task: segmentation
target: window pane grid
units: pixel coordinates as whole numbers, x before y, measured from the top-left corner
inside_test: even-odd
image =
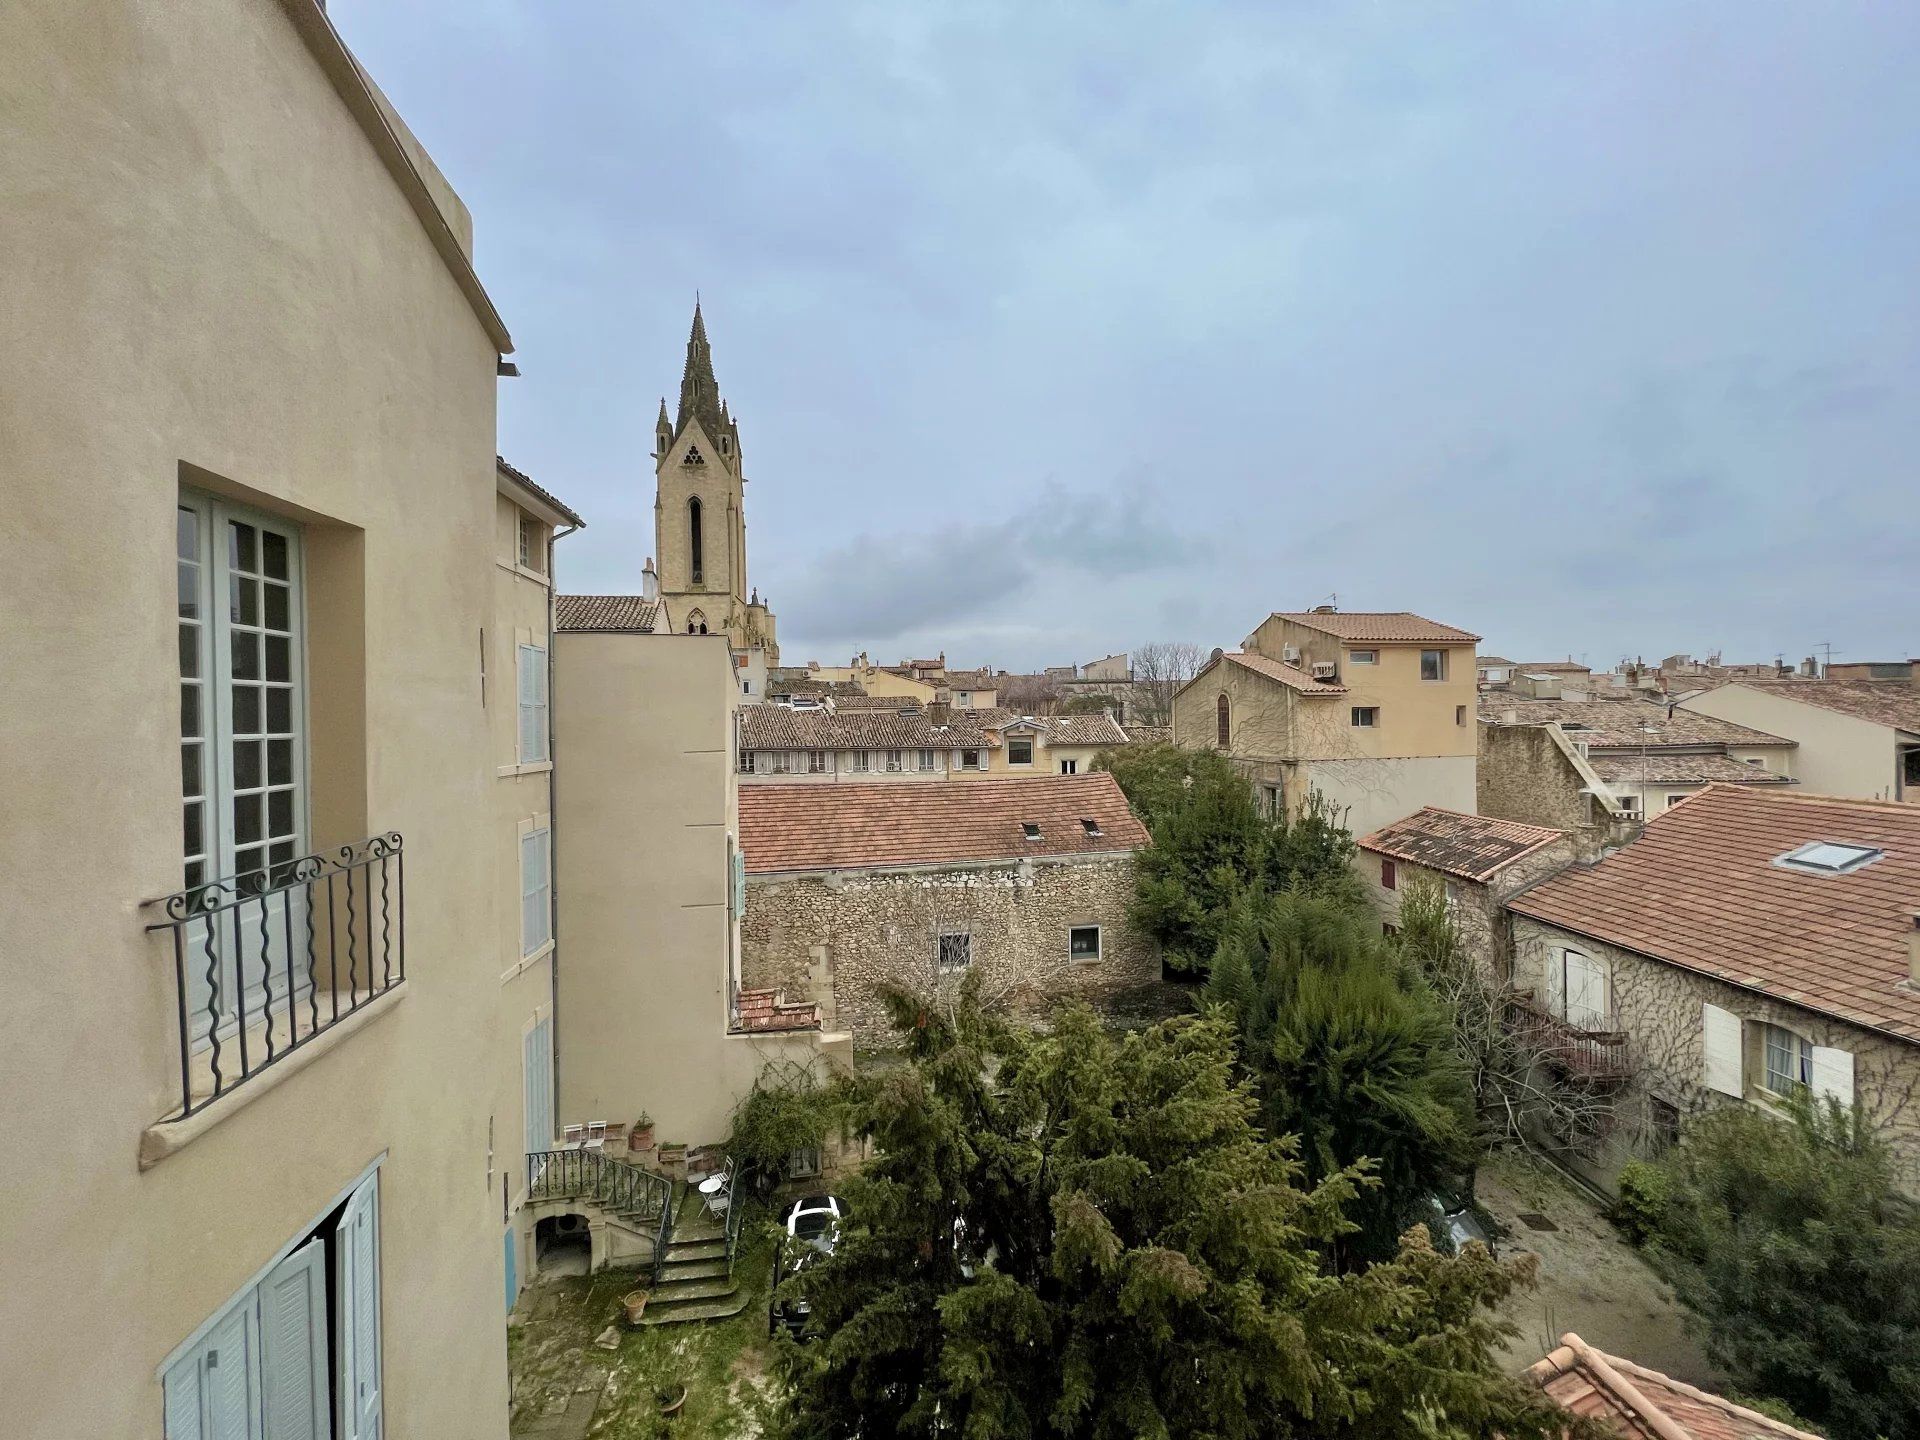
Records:
[[[1767,1025],[1764,1032],[1766,1082],[1767,1088],[1777,1094],[1787,1094],[1798,1088],[1804,1088],[1810,1083],[1811,1061],[1811,1043],[1796,1034],[1776,1026]]]
[[[227,524],[232,843],[234,872],[244,874],[293,860],[298,850],[298,819],[290,761],[281,767],[280,783],[270,783],[265,761],[269,746],[282,747],[290,758],[294,729],[289,546],[285,537],[241,521],[231,519]]]
[[[178,653],[180,680],[183,852],[183,884],[190,888],[204,883],[208,878],[211,838],[206,818],[205,693],[200,662],[204,631],[202,597],[203,574],[199,515],[185,506],[178,508],[176,518]]]

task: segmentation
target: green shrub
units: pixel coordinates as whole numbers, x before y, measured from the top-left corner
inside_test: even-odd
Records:
[[[1668,1171],[1655,1163],[1633,1159],[1625,1165],[1619,1175],[1619,1194],[1608,1216],[1632,1244],[1645,1245],[1661,1233],[1671,1214],[1674,1200],[1674,1182]]]

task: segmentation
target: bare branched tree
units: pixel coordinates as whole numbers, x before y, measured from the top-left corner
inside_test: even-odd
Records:
[[[999,692],[999,703],[1003,707],[1024,715],[1042,716],[1056,714],[1061,698],[1055,679],[1043,673],[1008,675]]]
[[[1614,1129],[1622,1096],[1631,1082],[1624,1048],[1585,1034],[1553,1016],[1497,979],[1506,969],[1491,956],[1472,955],[1451,919],[1443,889],[1428,878],[1412,881],[1401,894],[1401,945],[1420,968],[1452,1017],[1456,1051],[1467,1073],[1488,1142],[1513,1142],[1529,1149],[1585,1149]]]
[[[1210,652],[1193,642],[1153,642],[1135,647],[1132,654],[1134,712],[1138,724],[1166,725],[1171,723],[1173,695],[1206,664]]]

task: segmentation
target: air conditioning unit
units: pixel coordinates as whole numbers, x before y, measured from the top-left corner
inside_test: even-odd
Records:
[[[1298,647],[1293,645],[1285,645],[1283,649],[1283,659],[1285,663],[1297,665],[1301,658],[1301,653]]]
[[[1338,665],[1333,662],[1314,662],[1311,667],[1311,674],[1315,679],[1331,681],[1337,678],[1338,672]]]

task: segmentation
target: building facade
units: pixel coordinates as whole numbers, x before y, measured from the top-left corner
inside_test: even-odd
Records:
[[[746,708],[740,713],[738,766],[742,783],[822,784],[1028,778],[1038,775],[1074,775],[1090,771],[1101,752],[1132,742],[1111,715],[1031,717],[995,708],[966,710],[938,701],[924,707],[912,702],[853,703],[853,698],[828,695]]]
[[[1405,612],[1342,612],[1323,606],[1311,612],[1275,612],[1234,652],[1220,652],[1173,696],[1173,727],[1176,744],[1221,750],[1236,761],[1269,807],[1297,815],[1310,793],[1321,796],[1355,833],[1364,833],[1428,805],[1470,812],[1475,803],[1475,635]]]
[[[1861,798],[1911,801],[1920,797],[1920,687],[1898,681],[1747,680],[1720,685],[1681,702],[1682,711],[1760,728],[1793,740],[1797,746],[1797,778],[1811,792]]]
[[[747,855],[745,978],[749,985],[820,1005],[831,1024],[865,1047],[894,1043],[882,993],[889,985],[935,1000],[966,976],[976,976],[987,1004],[1013,1009],[1036,1008],[1069,994],[1100,1004],[1160,982],[1158,948],[1127,919],[1134,890],[1134,855],[1148,840],[1110,774],[937,785],[871,785],[812,790],[767,786],[742,789],[742,826]]]
[[[1567,868],[1512,900],[1515,982],[1562,1028],[1570,1058],[1606,1054],[1623,1083],[1613,1127],[1567,1159],[1596,1183],[1611,1189],[1625,1159],[1654,1152],[1681,1130],[1689,1116],[1732,1103],[1777,1110],[1783,1097],[1801,1093],[1855,1103],[1892,1146],[1906,1189],[1920,1194],[1920,894],[1920,809],[1891,802],[1847,801],[1764,787],[1714,785],[1653,820],[1639,839],[1596,863]]]
[[[512,343],[471,268],[469,216],[312,0],[182,0],[162,7],[13,5],[0,12],[0,171],[8,176],[0,305],[34,341],[0,361],[15,556],[0,632],[7,734],[35,760],[11,773],[0,831],[18,1004],[8,1009],[0,1081],[20,1134],[60,1138],[0,1182],[7,1210],[0,1378],[9,1435],[43,1437],[507,1434],[505,1255],[496,1105],[517,1080],[519,1056],[500,1053],[502,876],[494,708],[476,641],[497,616],[496,370]]]

